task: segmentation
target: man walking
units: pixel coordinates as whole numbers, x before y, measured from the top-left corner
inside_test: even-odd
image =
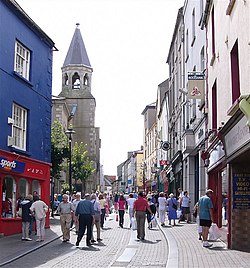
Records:
[[[72,214],[74,211],[74,207],[72,203],[68,201],[69,197],[67,194],[64,194],[63,197],[63,201],[59,204],[58,208],[58,212],[60,215],[60,220],[61,228],[63,235],[63,242],[68,242],[70,239],[70,230],[72,218]]]
[[[144,198],[143,197],[143,192],[139,192],[138,197],[138,199],[134,202],[133,213],[133,217],[135,213],[136,214],[137,230],[137,238],[143,240],[144,240],[145,236],[145,223],[146,215],[146,211],[147,209],[152,216],[152,212],[150,208],[146,199]]]
[[[202,233],[203,243],[203,247],[210,247],[213,245],[207,242],[208,238],[209,228],[210,228],[213,221],[213,206],[212,202],[211,197],[213,193],[213,190],[209,189],[206,191],[206,195],[203,196],[199,199],[198,204],[199,214],[200,222],[200,226],[202,226]]]
[[[94,216],[95,214],[94,210],[94,206],[92,202],[90,200],[90,194],[86,193],[85,195],[85,199],[80,201],[76,209],[75,215],[78,216],[79,224],[79,230],[77,239],[76,244],[76,246],[79,246],[79,244],[84,234],[86,227],[87,227],[86,245],[89,246],[91,245],[90,240],[91,240],[92,230],[92,225],[94,224],[95,220]]]

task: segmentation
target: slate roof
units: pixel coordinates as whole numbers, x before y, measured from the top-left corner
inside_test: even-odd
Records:
[[[68,65],[72,65],[77,64],[92,68],[89,60],[88,56],[83,40],[79,27],[78,28],[79,24],[76,24],[77,26],[74,33],[67,55],[64,62],[63,67]]]

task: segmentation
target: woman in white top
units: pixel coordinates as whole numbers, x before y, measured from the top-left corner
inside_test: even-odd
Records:
[[[132,219],[133,211],[134,203],[136,199],[134,198],[132,192],[131,194],[130,192],[129,197],[127,200],[128,209],[129,213],[130,221],[130,229],[132,225]]]
[[[46,214],[48,211],[48,207],[44,201],[40,200],[38,196],[34,196],[34,201],[31,207],[30,206],[30,210],[35,216],[37,232],[37,237],[38,237],[36,241],[38,242],[40,241],[44,241],[45,231],[45,220]]]
[[[167,200],[164,193],[162,191],[159,195],[158,202],[159,206],[158,210],[159,208],[159,220],[161,224],[161,226],[165,226],[166,211],[167,201]]]
[[[189,222],[190,210],[190,206],[191,200],[189,196],[188,195],[188,191],[184,191],[184,195],[181,197],[181,201],[180,204],[182,212],[184,222],[186,219],[188,224]],[[180,220],[179,221],[180,223]]]

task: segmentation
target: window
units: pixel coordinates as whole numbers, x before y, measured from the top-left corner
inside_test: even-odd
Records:
[[[188,29],[186,32],[186,48],[185,46],[186,52],[186,62],[188,60],[189,54],[189,38]]]
[[[213,130],[217,129],[217,91],[216,80],[212,88],[212,128]]]
[[[13,117],[12,117],[14,121],[13,124],[12,128],[13,146],[19,149],[26,150],[26,141],[27,121],[27,110],[15,104],[13,104],[13,112],[12,110]]]
[[[204,46],[203,46],[200,53],[200,63],[201,69],[200,69],[202,73],[205,69],[205,57],[204,53],[205,55],[204,50]]]
[[[24,199],[28,194],[28,181],[26,179],[22,178],[18,181],[18,199]]]
[[[214,14],[214,6],[211,13],[212,15],[212,21],[211,19],[212,26],[211,24],[212,28],[212,56],[214,59],[215,55],[215,29]]]
[[[238,48],[238,41],[236,41],[232,49],[230,54],[231,60],[231,75],[232,93],[232,103],[233,103],[239,98],[240,94],[240,80],[239,67]]]
[[[13,218],[15,214],[15,203],[16,205],[15,198],[15,191],[16,185],[14,179],[10,176],[6,176],[3,181],[2,188],[2,217],[7,218]]]
[[[196,36],[195,29],[195,9],[193,9],[192,16],[192,41],[191,46],[193,46]]]
[[[15,49],[15,69],[13,70],[26,79],[29,80],[30,64],[30,51],[22,45],[17,41],[16,40]]]
[[[203,0],[200,0],[200,21],[199,25],[200,25],[202,21],[203,15],[204,9],[203,11],[204,5],[203,4]]]
[[[72,88],[75,90],[79,90],[80,88],[80,77],[77,72],[75,73],[74,74],[72,78]]]

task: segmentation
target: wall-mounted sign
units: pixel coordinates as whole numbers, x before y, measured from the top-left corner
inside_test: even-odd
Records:
[[[233,208],[236,209],[250,209],[250,174],[246,174],[242,173],[244,174],[234,174],[233,177]]]
[[[161,166],[165,165],[169,165],[169,160],[160,160],[159,162]]]
[[[205,77],[204,73],[197,73],[193,72],[195,73],[189,73],[188,76],[188,99],[204,99],[205,95]]]
[[[23,173],[25,169],[25,163],[18,161],[10,159],[5,158],[1,156],[0,157],[0,168],[1,168],[7,171],[12,171],[20,173]]]

